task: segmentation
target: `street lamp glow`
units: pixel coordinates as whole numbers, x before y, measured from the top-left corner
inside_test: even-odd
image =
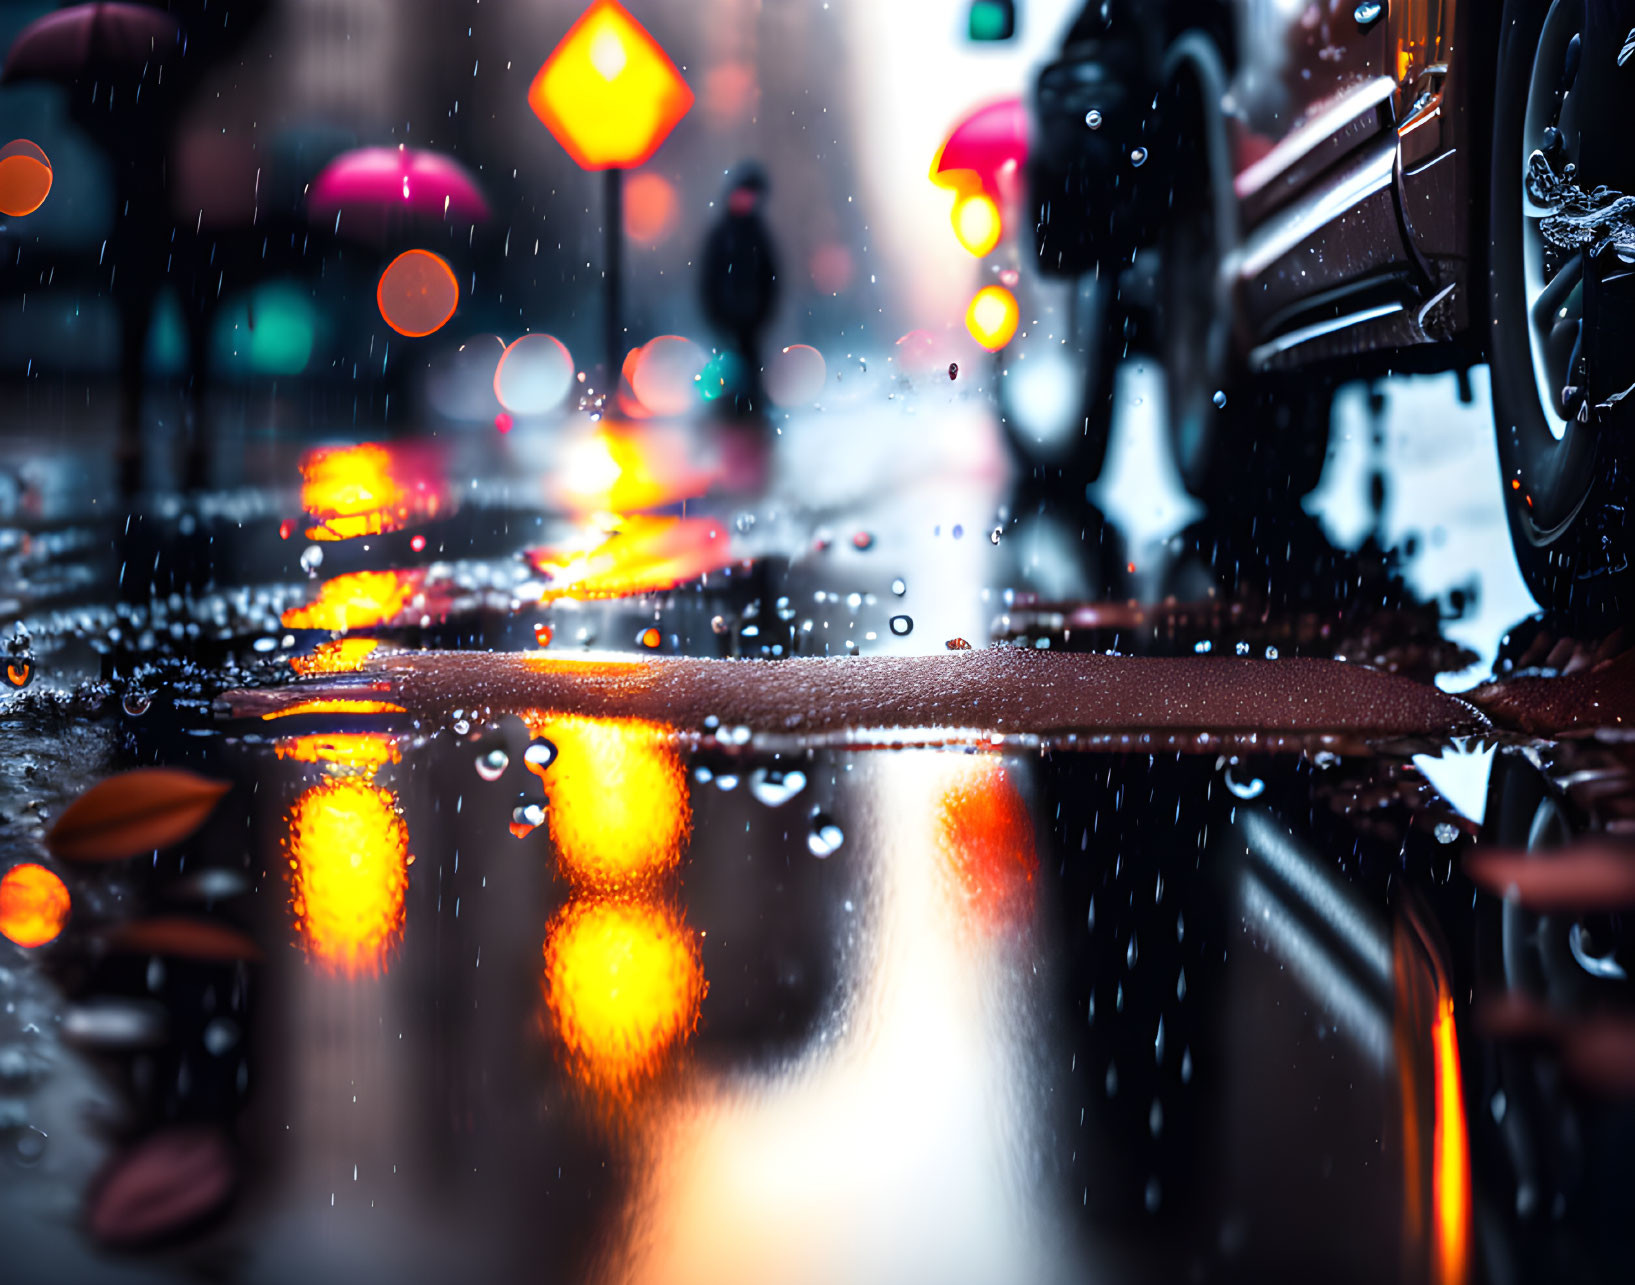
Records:
[[[968,331],[983,348],[993,352],[1004,347],[1014,335],[1019,322],[1019,307],[1013,294],[1002,286],[988,286],[977,292],[966,309],[965,321]]]

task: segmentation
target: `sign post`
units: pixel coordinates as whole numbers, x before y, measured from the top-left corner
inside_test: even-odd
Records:
[[[663,48],[617,0],[594,0],[561,40],[541,67],[529,90],[530,107],[581,169],[604,172],[604,330],[609,383],[618,379],[623,357],[622,288],[622,172],[648,161],[693,103],[693,93]]]

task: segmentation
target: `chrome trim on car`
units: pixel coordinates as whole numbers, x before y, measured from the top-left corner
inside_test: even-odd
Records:
[[[1402,303],[1389,303],[1375,306],[1342,316],[1304,326],[1277,337],[1252,349],[1247,357],[1250,367],[1257,370],[1266,368],[1279,356],[1299,346],[1350,328],[1407,312]]]
[[[1378,77],[1361,84],[1341,97],[1331,106],[1298,127],[1266,154],[1236,176],[1233,187],[1240,200],[1257,193],[1356,119],[1377,108],[1395,92],[1397,83],[1388,77]]]
[[[1238,279],[1252,279],[1369,197],[1390,186],[1397,157],[1397,141],[1394,133],[1384,136],[1358,164],[1257,229],[1248,237],[1233,267]]]

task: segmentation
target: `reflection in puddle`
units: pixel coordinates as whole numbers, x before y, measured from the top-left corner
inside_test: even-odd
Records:
[[[556,756],[526,763],[546,784],[550,800],[545,816],[565,874],[577,885],[604,888],[651,880],[675,868],[690,834],[692,814],[681,757],[668,727],[637,719],[599,719],[526,710],[522,716],[531,734],[555,746]]]
[[[301,462],[303,509],[314,521],[306,531],[307,538],[319,541],[336,541],[397,530],[414,520],[435,518],[444,503],[443,487],[435,469],[403,448],[393,448],[371,442],[353,446],[316,449],[308,452]]]
[[[341,575],[323,583],[314,602],[285,610],[281,622],[286,628],[340,631],[372,627],[393,621],[422,587],[423,577],[420,573],[403,571],[364,571]]]
[[[576,1075],[604,1094],[619,1095],[655,1073],[675,1046],[694,1033],[705,988],[695,933],[667,906],[594,898],[570,903],[551,925],[546,939],[543,989],[552,1020]]]
[[[401,936],[408,879],[408,836],[392,791],[350,778],[335,778],[309,788],[298,797],[289,813],[285,843],[291,871],[291,907],[301,941],[309,956],[334,973],[352,976],[381,972]]]

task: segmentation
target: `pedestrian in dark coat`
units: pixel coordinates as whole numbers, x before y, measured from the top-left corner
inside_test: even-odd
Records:
[[[765,173],[756,162],[744,162],[731,173],[725,196],[725,210],[710,229],[703,247],[701,293],[705,318],[722,336],[744,368],[732,402],[737,412],[747,414],[760,410],[763,402],[760,356],[762,333],[775,307],[778,289],[778,265],[771,234],[760,212],[769,185]]]

